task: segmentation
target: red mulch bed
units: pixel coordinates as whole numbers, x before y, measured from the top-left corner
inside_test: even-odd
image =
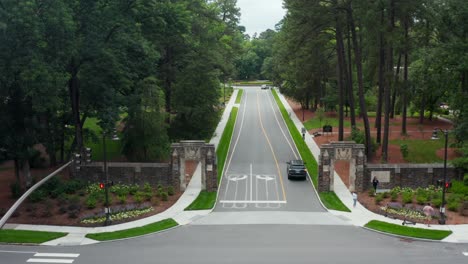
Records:
[[[81,209],[77,218],[69,218],[68,213],[59,213],[60,204],[57,200],[49,199],[45,201],[37,203],[32,203],[27,200],[20,206],[9,220],[8,223],[45,225],[83,226],[91,226],[78,223],[81,217],[94,214],[103,211],[103,205],[98,203],[95,209],[87,209],[84,202],[85,198],[80,196],[81,205]],[[11,198],[10,184],[15,183],[14,167],[13,162],[9,161],[0,164],[0,217],[15,203],[16,199]],[[183,193],[177,191],[173,196],[169,196],[167,201],[161,201],[161,199],[152,198],[151,204],[154,210],[144,215],[126,221],[132,221],[160,213],[169,208],[175,203]],[[31,174],[38,180],[51,173],[56,168],[50,168],[46,169],[32,169]],[[191,161],[187,161],[186,166],[186,181],[190,180],[196,168],[196,163]],[[111,207],[116,206],[121,206],[115,196],[112,200]],[[129,196],[126,204],[135,204],[130,195]],[[47,203],[50,207],[49,210],[46,210]],[[53,214],[47,216],[47,211]],[[60,176],[64,180],[68,177]],[[101,224],[97,224],[99,227]]]
[[[390,120],[390,131],[389,140],[402,138],[415,139],[430,139],[434,128],[448,129],[452,129],[452,124],[437,119],[433,120],[425,119],[421,127],[418,118],[407,118],[407,130],[408,134],[405,136],[400,135],[401,127],[401,123],[402,119],[398,117]],[[367,192],[357,194],[359,202],[365,206],[370,210],[379,213],[380,207],[390,201],[383,200],[380,205],[376,205],[373,197],[369,197]],[[350,165],[348,161],[336,161],[334,167],[345,184],[349,187],[349,167]],[[304,123],[315,117],[315,113],[309,110],[302,111],[300,104],[288,99],[288,102],[296,115],[301,120],[304,113]],[[388,151],[388,163],[407,163],[403,158],[400,151],[400,146],[389,144]],[[314,138],[315,142],[320,146],[323,144],[327,144],[333,141],[338,141],[338,137],[337,128],[334,128],[334,132]],[[459,213],[447,211],[448,224],[468,224],[468,217],[462,216]],[[367,163],[380,163],[381,157],[381,149],[379,148],[372,159]],[[460,155],[452,148],[448,148],[448,160],[458,157]],[[376,129],[374,128],[375,118],[369,118],[372,136],[376,138]],[[442,160],[444,157],[444,148],[437,150],[437,154]],[[351,128],[344,128],[345,138],[350,135]],[[330,117],[336,117],[338,113],[325,113]],[[310,130],[309,133],[317,132],[314,130]],[[362,119],[355,120],[362,123]],[[345,120],[350,120],[350,118],[345,118]],[[436,224],[436,219],[433,223]]]

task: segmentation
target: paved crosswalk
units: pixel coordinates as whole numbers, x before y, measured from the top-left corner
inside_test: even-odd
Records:
[[[29,263],[69,263],[67,264],[73,263],[75,259],[79,257],[80,254],[66,253],[35,253],[33,257],[28,259],[26,262]]]
[[[297,212],[275,211],[250,211],[246,212],[215,212],[192,223],[194,225],[233,225],[256,224],[279,224],[302,225],[351,225],[348,218],[342,217],[337,217],[328,213],[312,212]]]

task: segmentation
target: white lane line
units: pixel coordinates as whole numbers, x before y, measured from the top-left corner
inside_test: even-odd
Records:
[[[262,204],[269,204],[267,203],[276,204],[284,204],[288,203],[286,201],[278,200],[257,200],[253,201],[247,200],[241,201],[243,200],[221,200],[218,202],[223,203],[229,204],[232,203],[240,203],[253,204],[257,203]]]
[[[75,258],[79,257],[80,254],[61,253],[60,253],[37,253],[33,256],[36,257],[58,257],[71,258]]]
[[[286,135],[278,119],[277,112],[276,112],[272,102],[273,99],[274,101],[274,97],[272,100],[273,95],[271,95],[271,91],[269,97],[268,95],[270,105],[272,110],[273,110],[273,114],[275,118],[279,128],[287,142],[293,153],[293,154],[297,160],[298,159],[298,155],[295,153],[298,153],[297,146],[295,151],[290,141],[290,138],[293,139],[291,133],[289,139]],[[277,106],[276,102],[275,100],[275,105],[276,105],[279,112],[281,115],[281,112],[278,105]],[[284,119],[285,118],[280,118],[283,120],[283,124],[287,127],[287,125]],[[290,133],[289,131],[288,129],[289,134]]]
[[[28,259],[27,262],[32,263],[73,263],[74,259],[38,259],[40,258],[35,259],[31,258],[32,259]]]
[[[250,165],[250,199],[252,202],[253,198],[253,188],[252,184],[253,178],[252,180],[253,175],[252,168],[252,162]]]

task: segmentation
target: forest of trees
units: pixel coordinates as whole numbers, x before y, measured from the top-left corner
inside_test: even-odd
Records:
[[[273,28],[250,37],[244,34],[245,29],[239,23],[240,11],[235,0],[0,0],[0,160],[14,160],[17,176],[21,168],[29,185],[29,161],[37,144],[43,145],[53,165],[68,158],[72,151],[81,152],[86,138],[99,136],[82,127],[88,118],[97,119],[103,131],[112,131],[120,120],[124,155],[130,160],[151,161],[167,158],[170,143],[182,139],[208,139],[219,117],[220,87],[230,79],[246,80],[269,79],[286,95],[300,102],[304,108],[314,111],[320,109],[338,111],[340,119],[339,139],[343,139],[343,117],[350,116],[352,127],[358,122],[364,123],[363,137],[368,157],[373,156],[372,142],[382,145],[382,158],[387,159],[389,121],[397,114],[403,118],[401,133],[406,134],[406,117],[419,112],[420,122],[425,118],[431,119],[441,103],[449,104],[455,123],[454,135],[463,154],[457,165],[468,169],[468,87],[468,7],[465,0],[285,0],[286,16]],[[368,112],[376,112],[377,138],[371,138]],[[73,142],[67,149],[66,142]]]
[[[301,103],[304,108],[314,111],[319,108],[337,111],[340,118],[339,139],[343,141],[343,116],[349,115],[352,127],[358,122],[364,124],[363,137],[368,157],[372,156],[376,144],[382,145],[382,160],[387,161],[389,126],[390,119],[397,115],[402,117],[401,135],[407,133],[406,123],[408,115],[419,114],[419,122],[433,118],[441,103],[448,104],[455,123],[453,134],[463,155],[457,162],[457,166],[468,168],[468,106],[468,22],[468,6],[464,0],[416,0],[408,1],[386,0],[284,0],[287,15],[277,26],[278,30],[273,32],[264,46],[272,46],[271,56],[262,61],[262,69],[268,69],[266,77],[278,85],[283,93]],[[377,138],[371,138],[368,112],[376,112]]]
[[[118,120],[123,124],[123,151],[128,160],[151,161],[167,158],[170,142],[182,139],[209,139],[219,117],[220,89],[222,81],[234,76],[235,58],[239,56],[244,38],[239,22],[240,13],[234,0],[0,0],[0,150],[1,160],[14,160],[16,176],[21,169],[27,186],[31,184],[30,169],[30,160],[36,144],[43,144],[53,166],[70,157],[70,151],[81,152],[86,138],[102,136],[92,134],[82,127],[88,118],[96,118],[105,133],[114,130]],[[71,148],[65,149],[66,142],[73,142]]]

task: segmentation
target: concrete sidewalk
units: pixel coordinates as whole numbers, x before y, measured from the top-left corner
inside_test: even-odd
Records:
[[[348,219],[356,226],[363,226],[372,220],[377,220],[400,225],[402,224],[402,220],[397,220],[385,217],[382,215],[376,214],[368,210],[358,203],[354,209],[353,206],[353,200],[350,192],[337,173],[335,171],[334,176],[334,191],[340,199],[352,212],[346,212],[329,210],[329,212],[337,216]],[[442,241],[446,242],[461,243],[468,243],[468,225],[431,225],[431,227],[427,227],[426,225],[417,223],[414,227],[436,230],[451,230],[453,233]],[[279,97],[285,107],[299,132],[303,126],[302,122],[298,118],[283,95],[278,92]],[[320,154],[320,149],[313,139],[313,135],[307,133],[305,137],[305,141],[312,153],[317,161]]]

